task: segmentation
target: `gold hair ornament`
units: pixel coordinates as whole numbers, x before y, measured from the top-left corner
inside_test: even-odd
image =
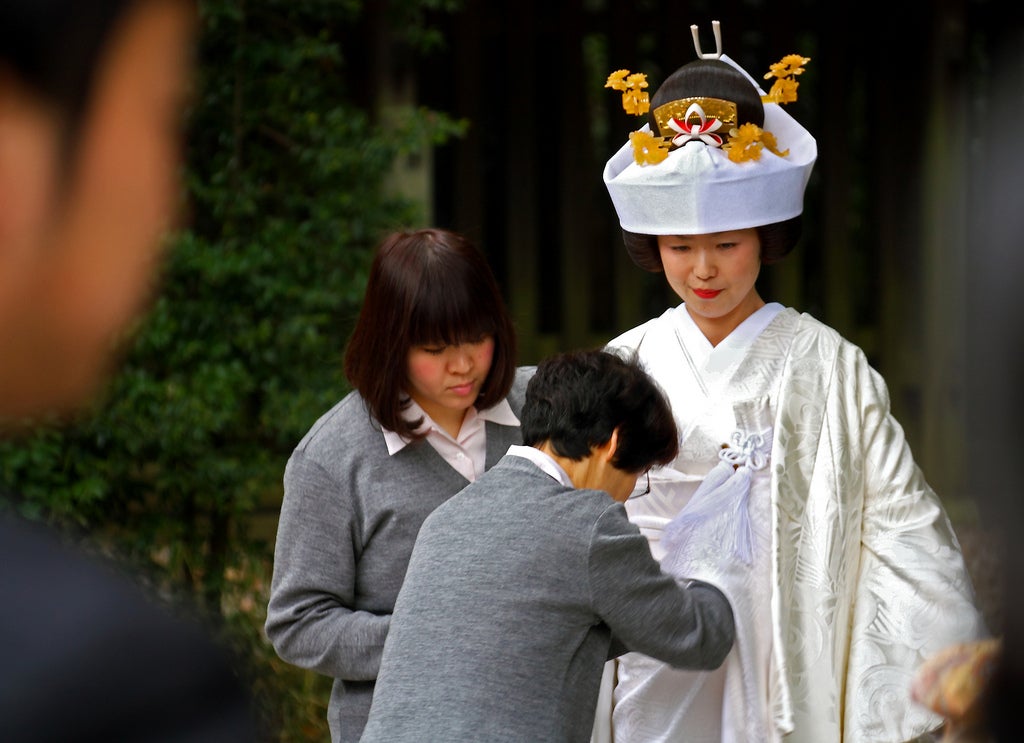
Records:
[[[660,135],[670,138],[675,147],[681,146],[691,139],[699,139],[712,146],[720,146],[723,142],[721,135],[714,133],[720,130],[727,133],[737,126],[737,109],[735,103],[723,99],[691,97],[670,101],[654,110],[654,118]]]

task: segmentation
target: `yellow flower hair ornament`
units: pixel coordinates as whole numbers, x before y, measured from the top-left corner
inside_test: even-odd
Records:
[[[650,132],[642,131],[630,132],[629,139],[633,146],[634,160],[638,165],[657,164],[668,158],[670,143],[666,138],[653,136]]]
[[[645,73],[631,73],[625,69],[620,69],[610,74],[606,82],[605,87],[614,89],[622,92],[622,104],[626,113],[633,115],[645,115],[649,109],[649,94],[643,90],[649,86]]]
[[[797,100],[797,90],[799,83],[795,81],[796,76],[801,74],[805,71],[804,67],[811,59],[797,54],[789,54],[778,62],[770,66],[770,71],[764,75],[764,79],[777,78],[768,93],[762,97],[762,102],[782,104],[793,102]]]
[[[754,124],[748,123],[730,131],[730,139],[721,148],[727,152],[730,161],[738,163],[759,160],[763,149],[767,149],[774,154],[780,157],[786,157],[790,150],[778,151],[776,138],[772,133],[762,129]]]

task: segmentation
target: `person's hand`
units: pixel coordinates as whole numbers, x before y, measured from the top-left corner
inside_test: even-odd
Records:
[[[939,740],[960,743],[988,740],[984,727],[984,699],[1002,651],[1002,641],[996,637],[976,641],[951,645],[926,660],[918,670],[912,683],[911,694],[914,701],[942,716],[945,721]]]

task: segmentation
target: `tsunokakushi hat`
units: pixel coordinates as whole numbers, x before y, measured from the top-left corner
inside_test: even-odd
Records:
[[[810,59],[795,54],[786,56],[763,77],[777,79],[767,94],[745,70],[721,52],[720,24],[713,22],[717,52],[702,54],[696,25],[690,27],[698,59],[681,67],[667,79],[649,101],[645,74],[621,70],[611,73],[605,86],[621,91],[626,112],[637,115],[649,114],[649,122],[629,135],[629,140],[607,161],[602,177],[626,236],[693,235],[769,225],[791,219],[802,213],[804,192],[817,154],[816,142],[809,132],[781,107],[796,100],[797,77]]]

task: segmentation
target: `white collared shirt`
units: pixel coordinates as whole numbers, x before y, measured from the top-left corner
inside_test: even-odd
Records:
[[[416,431],[426,433],[426,441],[457,471],[471,482],[484,472],[486,456],[486,422],[490,421],[501,425],[518,426],[519,422],[507,401],[503,399],[495,405],[481,412],[474,407],[468,409],[457,437],[453,437],[436,424],[414,400],[410,400],[408,405],[401,413],[405,420],[414,421],[422,417],[423,421]],[[382,429],[389,455],[393,455],[412,442],[389,429]]]
[[[519,456],[530,460],[551,477],[570,488],[576,487],[565,470],[548,454],[531,446],[511,445],[507,453],[510,455]]]

